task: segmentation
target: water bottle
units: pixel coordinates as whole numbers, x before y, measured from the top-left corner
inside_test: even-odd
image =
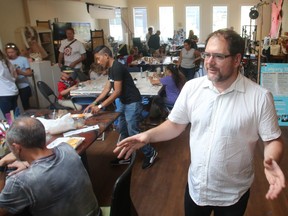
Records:
[[[140,68],[141,78],[145,78],[145,75],[143,75],[143,70],[141,66]]]
[[[56,119],[56,110],[54,108],[52,115],[52,119]]]

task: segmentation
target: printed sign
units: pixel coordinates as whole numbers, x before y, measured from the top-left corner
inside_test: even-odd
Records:
[[[261,76],[260,83],[263,87],[267,89],[273,94],[276,110],[278,117],[278,122],[280,126],[288,126],[288,64],[280,63],[266,63],[261,65]]]

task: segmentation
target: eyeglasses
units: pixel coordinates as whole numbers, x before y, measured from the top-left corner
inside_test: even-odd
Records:
[[[219,53],[214,53],[202,52],[201,55],[202,58],[205,59],[210,59],[210,57],[213,57],[215,61],[222,61],[227,58],[234,55],[228,54],[230,55],[227,55]]]
[[[16,48],[16,46],[14,45],[6,45],[6,48]]]

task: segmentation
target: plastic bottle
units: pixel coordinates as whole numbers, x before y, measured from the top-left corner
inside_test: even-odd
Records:
[[[52,119],[56,119],[56,110],[54,108],[52,115]]]
[[[143,75],[143,70],[141,66],[140,68],[141,78],[145,78],[145,75]]]

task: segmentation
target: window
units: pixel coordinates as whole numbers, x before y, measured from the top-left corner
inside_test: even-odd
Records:
[[[227,6],[213,6],[213,32],[219,29],[226,28],[227,28]]]
[[[122,25],[121,14],[121,10],[119,9],[115,9],[115,18],[113,19],[109,19],[110,36],[115,37],[113,38],[117,41],[123,41],[123,34]]]
[[[200,7],[198,6],[189,6],[187,7],[186,8],[186,38],[188,38],[190,29],[191,30],[193,30],[194,34],[198,36],[199,39],[200,33]]]
[[[145,8],[134,8],[133,11],[134,29],[134,35],[135,37],[139,37],[142,39],[140,40],[145,40],[145,36],[148,28],[147,25],[147,9]]]
[[[161,37],[163,41],[167,42],[168,38],[173,38],[174,32],[174,22],[173,7],[159,7],[159,18],[160,30],[161,32],[160,39]],[[156,30],[157,32],[157,29]]]
[[[250,19],[249,15],[250,11],[250,9],[254,6],[241,6],[241,27],[240,32],[242,33],[242,37],[248,37],[249,39],[256,40],[256,31],[255,20]]]

